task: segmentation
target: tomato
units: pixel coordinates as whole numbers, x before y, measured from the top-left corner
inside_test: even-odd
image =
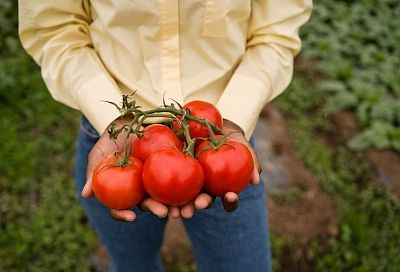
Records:
[[[191,114],[192,115],[200,119],[206,119],[217,126],[222,129],[223,125],[223,121],[221,113],[218,110],[213,104],[204,101],[196,100],[184,105],[183,109],[188,109]],[[189,133],[192,138],[203,137],[201,138],[206,138],[210,137],[210,135],[207,127],[194,121],[189,121]],[[178,121],[174,121],[173,125],[176,130],[182,129]]]
[[[181,151],[182,147],[182,143],[181,142],[171,129],[164,125],[158,124],[148,125],[144,130],[144,134],[143,137],[137,139],[133,142],[132,147],[132,154],[136,157],[144,162],[150,154],[162,148],[175,148]]]
[[[203,169],[205,177],[204,188],[206,192],[216,196],[223,196],[228,192],[238,193],[244,190],[249,183],[252,176],[254,165],[253,159],[250,151],[248,147],[242,143],[231,139],[226,139],[224,144],[215,149],[210,146],[210,142],[206,141],[202,142],[198,148],[197,157]]]
[[[93,190],[96,197],[101,203],[110,208],[119,210],[132,208],[140,202],[143,198],[145,193],[142,181],[142,173],[143,163],[138,159],[133,157],[129,157],[129,161],[130,165],[125,167],[120,166],[116,166],[117,158],[110,156],[104,160],[104,161],[97,165],[94,171],[92,182],[93,182]]]
[[[162,149],[151,154],[147,159],[143,167],[143,183],[146,191],[151,197],[160,202],[170,206],[179,206],[187,203],[198,195],[203,185],[204,180],[204,176],[202,168],[198,162],[193,158],[175,149]]]

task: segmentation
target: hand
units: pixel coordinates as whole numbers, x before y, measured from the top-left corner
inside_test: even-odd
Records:
[[[228,120],[224,119],[223,127],[223,131],[232,139],[240,142],[246,145],[249,149],[252,155],[254,163],[253,176],[252,174],[251,183],[254,184],[258,184],[260,181],[260,175],[261,169],[256,153],[245,137],[243,131],[239,126],[232,122]],[[233,192],[229,192],[225,194],[223,200],[223,204],[225,211],[232,212],[238,208],[238,204],[239,198],[237,194]],[[196,207],[201,208],[206,204],[202,204],[202,206],[196,205]],[[208,203],[207,206],[213,205],[212,203]],[[196,200],[195,203],[196,204]]]
[[[87,198],[91,197],[93,194],[92,178],[93,172],[97,164],[104,160],[108,156],[115,153],[116,147],[118,147],[118,152],[123,152],[125,144],[125,133],[120,133],[115,143],[109,139],[108,133],[106,130],[100,137],[97,143],[93,147],[89,154],[86,176],[86,183],[81,193],[82,197]],[[146,198],[140,205],[141,209],[150,211],[161,218],[168,215],[168,207],[150,198]],[[134,211],[130,210],[118,210],[110,209],[111,215],[115,220],[124,221],[132,221],[136,219],[136,215]],[[128,119],[118,118],[116,121],[116,128],[120,127],[130,121]],[[134,139],[137,137],[131,134],[126,143],[129,147]]]
[[[245,137],[243,131],[239,126],[232,122],[226,119],[224,119],[224,125],[223,129],[224,133],[228,134],[231,139],[241,142],[247,146],[251,152],[254,164],[253,174],[251,179],[251,183],[255,185],[260,183],[260,174],[262,171],[261,166],[258,160],[258,158],[255,151]]]
[[[230,138],[235,140],[241,142],[247,146],[251,152],[255,167],[254,167],[252,176],[251,181],[252,184],[258,184],[260,181],[260,175],[261,169],[256,153],[245,137],[242,129],[234,123],[230,121],[225,119],[223,129],[224,133],[229,134]],[[193,216],[195,209],[205,209],[211,207],[215,198],[212,197],[206,193],[202,193],[191,203],[185,205],[181,210],[181,215],[186,218],[189,218]],[[238,208],[238,204],[239,198],[237,194],[233,192],[229,192],[224,195],[223,202],[224,209],[228,212],[232,212]],[[174,214],[172,216],[174,217],[178,215],[179,217],[179,210],[173,210]]]

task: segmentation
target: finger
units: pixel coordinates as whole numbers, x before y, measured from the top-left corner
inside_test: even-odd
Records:
[[[131,210],[118,210],[112,209],[110,210],[111,216],[112,218],[117,221],[126,221],[130,222],[135,220],[136,218],[136,214]]]
[[[206,209],[211,208],[214,202],[215,197],[209,196],[211,195],[204,193],[202,193],[198,196],[197,196],[194,202],[195,208],[198,209]]]
[[[93,195],[93,189],[92,182],[92,178],[90,178],[86,180],[86,183],[81,193],[81,196],[85,198],[87,198]]]
[[[151,212],[160,218],[163,218],[167,216],[168,214],[168,207],[161,203],[151,198],[148,198],[144,200],[140,205],[141,210]]]
[[[261,167],[259,162],[258,159],[257,155],[253,148],[249,145],[249,149],[250,149],[253,160],[254,165],[253,170],[251,181],[251,183],[255,185],[260,183],[260,179]]]
[[[246,139],[243,135],[239,135],[239,136],[237,139],[246,145],[250,151],[253,160],[253,164],[254,164],[252,176],[250,182],[253,184],[259,184],[260,182],[261,165],[260,165],[257,154],[252,146]]]
[[[87,198],[93,195],[93,189],[92,182],[93,170],[92,166],[89,165],[89,162],[88,165],[86,176],[86,182],[84,187],[81,193],[81,196],[85,198]],[[88,161],[90,162],[90,158]]]
[[[255,167],[254,167],[252,176],[251,181],[251,183],[255,185],[260,183],[260,175],[258,169]]]
[[[93,195],[92,177],[93,175],[94,170],[97,164],[104,160],[106,157],[103,151],[96,145],[100,143],[97,143],[93,148],[89,154],[86,175],[86,182],[84,187],[81,193],[82,197],[87,198]]]
[[[174,218],[179,218],[180,216],[180,211],[178,207],[169,207],[168,215]]]
[[[188,219],[192,217],[195,211],[195,207],[193,202],[191,202],[189,203],[184,205],[181,209],[181,216],[184,218]]]
[[[228,212],[232,212],[236,210],[238,207],[238,205],[239,199],[237,194],[232,192],[227,192],[229,193],[226,193],[223,199],[223,204],[224,210]]]

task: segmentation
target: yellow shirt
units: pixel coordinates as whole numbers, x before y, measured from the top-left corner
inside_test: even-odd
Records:
[[[293,57],[299,52],[301,45],[297,30],[309,19],[313,0],[96,0],[19,0],[19,32],[22,45],[40,66],[44,80],[54,99],[81,111],[100,133],[119,115],[115,108],[103,100],[120,103],[122,94],[129,94],[136,89],[135,100],[146,109],[162,105],[162,97],[172,98],[183,104],[196,98],[214,103],[225,118],[234,122],[244,129],[247,137],[251,135],[263,106],[282,92],[292,79]]]

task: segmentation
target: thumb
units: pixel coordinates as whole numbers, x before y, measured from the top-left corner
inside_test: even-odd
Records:
[[[87,198],[91,197],[93,194],[93,186],[92,179],[95,167],[99,163],[103,160],[105,159],[104,153],[101,150],[97,145],[100,144],[100,140],[92,149],[90,153],[89,153],[87,166],[86,177],[86,183],[81,193],[81,197]]]
[[[86,183],[81,193],[81,196],[85,198],[88,198],[92,196],[93,194],[92,177],[90,177],[86,179]]]
[[[260,174],[258,169],[256,168],[258,167],[254,167],[252,176],[251,181],[251,183],[255,185],[260,183]]]

